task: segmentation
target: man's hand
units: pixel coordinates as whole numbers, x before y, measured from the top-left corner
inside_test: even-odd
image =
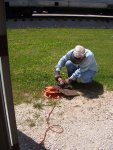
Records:
[[[65,79],[64,81],[61,76],[60,78],[59,76],[58,81],[60,84],[64,84],[65,83]]]
[[[61,78],[60,73],[59,71],[55,71],[55,79],[58,83],[58,79]]]
[[[65,86],[65,80],[64,80],[60,77],[59,76],[58,81],[60,86],[63,87]]]
[[[55,80],[58,82],[61,77],[60,74],[59,76],[55,76]]]
[[[65,80],[65,84],[71,84],[72,82],[72,80],[68,78],[66,79]]]

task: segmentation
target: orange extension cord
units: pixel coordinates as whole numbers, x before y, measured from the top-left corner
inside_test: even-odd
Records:
[[[49,86],[45,88],[43,92],[44,96],[47,98],[52,98],[57,99],[63,96],[63,95],[59,90],[57,87],[53,86]]]
[[[51,130],[52,131],[60,134],[61,133],[64,131],[62,127],[59,125],[50,125],[50,117],[52,113],[56,106],[57,105],[54,105],[48,116],[46,120],[48,127],[45,132],[43,139],[40,143],[40,144],[44,145],[44,144],[46,137],[48,131]],[[49,98],[53,98],[57,99],[61,97],[62,96],[62,92],[61,94],[58,89],[56,87],[52,86],[49,86],[45,88],[43,92],[45,97]]]

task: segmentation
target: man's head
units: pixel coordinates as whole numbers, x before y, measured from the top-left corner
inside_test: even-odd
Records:
[[[78,44],[75,48],[75,50],[73,52],[74,57],[79,58],[84,58],[85,54],[85,48],[83,46],[79,45]]]
[[[74,64],[75,63],[79,64],[85,57],[85,48],[83,46],[79,45],[77,45],[74,49],[74,50],[71,56],[71,60]]]

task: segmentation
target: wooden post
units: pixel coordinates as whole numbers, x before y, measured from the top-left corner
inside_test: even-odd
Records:
[[[10,75],[9,63],[8,50],[7,37],[6,22],[5,9],[5,5],[4,0],[0,0],[0,129],[0,145],[1,147],[1,143],[4,148],[0,148],[2,150],[19,150],[19,147],[17,133],[16,123],[14,109],[12,91],[12,89]],[[2,129],[4,130],[1,130]]]

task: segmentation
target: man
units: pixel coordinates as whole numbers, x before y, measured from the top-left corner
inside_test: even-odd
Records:
[[[80,45],[78,45],[73,49],[72,49],[69,51],[61,58],[56,66],[55,71],[55,79],[59,82],[63,84],[71,84],[73,82],[77,81],[83,83],[90,83],[95,75],[97,70],[97,64],[93,53],[88,49],[87,49]],[[67,69],[68,78],[64,80],[62,78],[60,75],[60,72],[62,68],[63,67],[65,66]]]

